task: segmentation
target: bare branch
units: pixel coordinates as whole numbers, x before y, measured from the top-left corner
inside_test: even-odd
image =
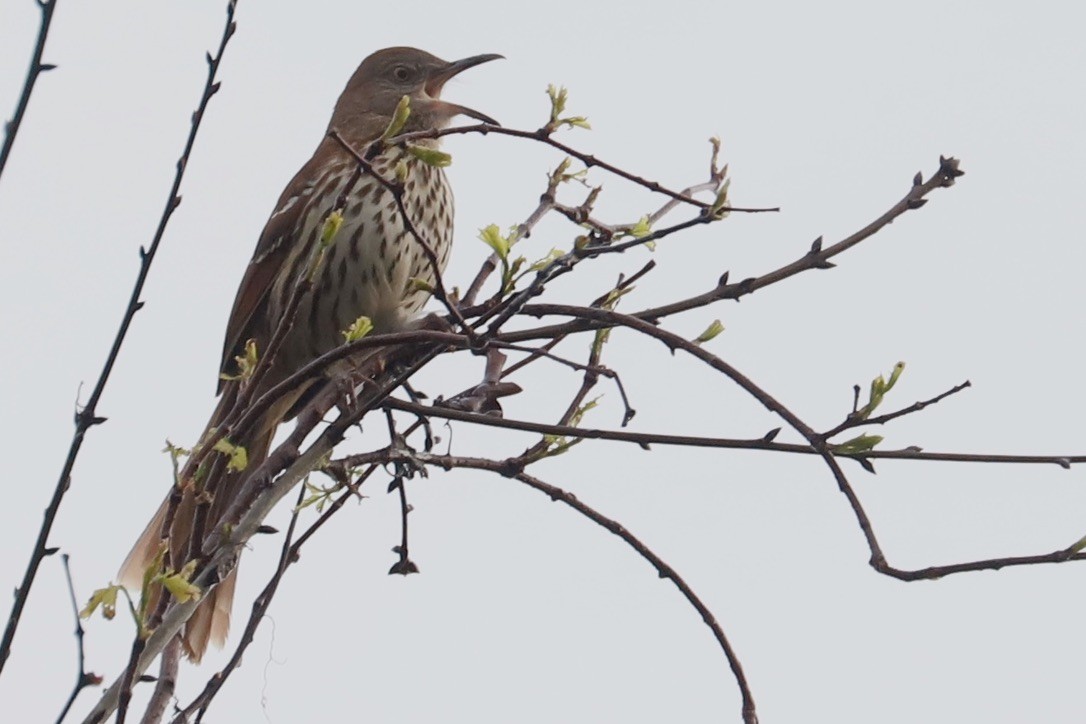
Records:
[[[433,130],[418,131],[402,134],[389,140],[390,144],[437,138],[453,135],[459,135],[477,133],[482,135],[495,134],[536,141],[552,147],[578,160],[588,168],[597,167],[655,193],[659,193],[679,202],[702,209],[709,209],[711,204],[691,197],[667,187],[657,182],[637,175],[589,154],[582,152],[555,139],[543,130],[525,131],[481,123]],[[743,213],[753,213],[776,212],[780,208],[748,208],[728,207],[728,211]]]
[[[64,553],[61,557],[75,620],[75,633],[77,645],[77,656],[78,666],[77,679],[72,691],[56,721],[58,724],[62,724],[79,694],[86,687],[99,685],[102,681],[101,677],[86,670],[84,644],[85,632],[81,624],[80,611],[72,579],[68,554]]]
[[[3,143],[0,147],[0,177],[6,167],[14,142],[29,104],[30,97],[40,74],[55,69],[56,66],[41,62],[57,0],[36,0],[41,13],[39,32],[27,74],[14,115],[5,125],[5,135]]]

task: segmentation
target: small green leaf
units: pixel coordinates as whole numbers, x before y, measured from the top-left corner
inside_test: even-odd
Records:
[[[903,372],[906,364],[902,361],[900,361],[894,365],[891,376],[885,387],[885,391],[892,389]]]
[[[244,353],[234,358],[237,365],[238,373],[236,374],[221,373],[219,378],[227,381],[246,380],[250,378],[255,370],[259,360],[257,347],[255,339],[248,339],[245,345]]]
[[[399,101],[389,124],[386,128],[381,137],[381,141],[386,141],[400,133],[403,129],[411,113],[409,96],[403,95]]]
[[[167,438],[165,443],[166,447],[161,451],[168,453],[172,460],[176,462],[183,458],[187,457],[191,454],[191,450],[172,444]]]
[[[339,209],[333,209],[325,219],[321,234],[321,245],[324,247],[331,245],[343,223],[344,217],[342,213]]]
[[[106,587],[95,590],[83,608],[79,612],[80,619],[88,619],[101,606],[103,617],[108,620],[112,620],[116,612],[116,605],[118,594],[122,586],[116,584],[112,584]]]
[[[497,224],[491,224],[480,230],[479,238],[491,248],[503,262],[507,260],[511,246],[509,242],[501,233],[500,229]]]
[[[567,88],[550,84],[546,90],[551,104],[549,120],[543,129],[547,134],[557,130],[561,125],[592,129],[585,116],[573,116],[565,117],[561,115],[565,110],[568,98]]]
[[[538,272],[545,268],[555,261],[563,256],[563,252],[556,248],[552,248],[546,256],[534,262],[527,270],[527,272]]]
[[[313,505],[318,513],[323,512],[324,507],[331,501],[333,495],[343,488],[342,484],[337,484],[326,487],[315,485],[309,482],[307,477],[304,482],[304,487],[309,494],[303,500],[295,509],[300,510]]]
[[[602,396],[602,395],[594,398],[578,408],[570,418],[569,424],[575,427],[579,426],[585,414],[598,406],[598,403]]]
[[[551,124],[555,123],[558,119],[559,115],[565,110],[568,94],[567,89],[561,85],[557,87],[550,83],[547,88],[547,93],[551,102],[550,120]]]
[[[1078,553],[1082,551],[1086,546],[1086,536],[1084,536],[1075,543],[1070,546],[1069,550],[1074,553]]]
[[[592,354],[597,357],[602,353],[603,346],[609,341],[611,329],[609,328],[596,330],[592,345]]]
[[[724,327],[718,318],[716,319],[700,334],[693,340],[694,343],[699,345],[711,340],[724,331]]]
[[[577,180],[585,178],[588,172],[588,168],[583,168],[577,171],[569,172],[572,161],[571,157],[566,157],[550,175],[550,181],[552,185],[556,185],[560,183],[565,183],[577,179]]]
[[[373,324],[371,319],[366,316],[360,316],[342,333],[345,338],[346,343],[351,343],[364,337],[370,333],[373,329]]]
[[[714,176],[719,173],[718,170],[719,156],[721,148],[721,140],[718,136],[714,136],[709,139],[712,148],[711,163],[711,170]],[[726,174],[726,168],[724,172]]]
[[[648,214],[641,217],[637,223],[629,229],[628,233],[637,238],[643,238],[651,233],[651,227]]]
[[[881,404],[885,395],[897,382],[904,370],[905,363],[899,361],[894,367],[888,382],[881,374],[872,380],[870,387],[868,402],[859,410],[855,414],[858,419],[867,419]]]
[[[876,446],[884,439],[882,436],[876,435],[862,434],[845,442],[828,446],[834,453],[844,455],[853,455],[871,451]]]
[[[151,600],[151,586],[157,579],[160,572],[163,568],[168,545],[167,541],[160,540],[158,550],[155,557],[144,570],[141,585],[140,609],[136,618],[141,629],[148,614],[147,607]]]
[[[709,214],[715,219],[722,219],[727,217],[730,212],[730,205],[728,195],[731,179],[727,177],[721,186],[713,203],[709,209]],[[727,173],[727,167],[724,168],[723,173]]]
[[[407,150],[410,154],[424,163],[431,166],[442,168],[450,166],[452,162],[452,156],[439,150],[416,145],[408,145]]]
[[[413,291],[421,291],[432,295],[435,291],[435,287],[429,282],[423,279],[416,277],[409,278],[409,283]]]
[[[628,285],[623,287],[611,289],[602,299],[598,301],[598,306],[605,309],[614,310],[619,300],[636,289],[635,285]]]
[[[196,566],[197,560],[191,560],[182,567],[180,572],[164,575],[159,579],[163,586],[178,602],[183,603],[193,600],[198,600],[202,595],[202,588],[190,582]]]
[[[239,445],[235,445],[225,438],[220,438],[214,446],[214,450],[228,456],[227,469],[233,471],[242,471],[248,466],[247,453],[245,448]]]

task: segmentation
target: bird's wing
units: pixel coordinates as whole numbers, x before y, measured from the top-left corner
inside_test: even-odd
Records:
[[[250,262],[240,283],[226,330],[220,372],[226,374],[232,371],[234,357],[242,353],[248,339],[257,339],[258,351],[262,352],[274,330],[260,327],[271,322],[265,314],[257,314],[268,302],[270,291],[278,275],[290,258],[295,242],[296,229],[304,210],[308,209],[314,178],[310,171],[311,164],[306,164],[282,193],[276,208],[267,221]],[[221,393],[225,381],[220,378],[218,389]]]

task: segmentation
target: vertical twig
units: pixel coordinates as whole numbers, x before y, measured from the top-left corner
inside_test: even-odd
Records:
[[[33,55],[16,109],[12,119],[5,124],[5,137],[0,152],[0,176],[2,176],[18,131],[29,103],[30,98],[38,77],[41,73],[53,70],[56,66],[52,64],[42,63],[42,57],[56,3],[56,0],[36,0],[41,12],[41,16],[39,32]]]
[[[101,677],[85,670],[84,630],[80,618],[80,610],[75,592],[69,564],[69,556],[65,552],[62,556],[62,561],[74,615],[76,628],[74,632],[76,637],[78,658],[78,670],[76,683],[66,703],[57,719],[57,724],[61,724],[66,717],[79,694],[84,688],[101,684]]]

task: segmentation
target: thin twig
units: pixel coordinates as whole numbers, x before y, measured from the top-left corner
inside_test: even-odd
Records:
[[[887,211],[861,229],[828,247],[823,247],[821,237],[815,240],[806,254],[783,266],[756,277],[750,277],[737,282],[729,282],[729,273],[725,272],[712,290],[685,299],[632,313],[634,317],[648,321],[657,321],[665,317],[700,308],[721,300],[738,300],[760,289],[773,285],[798,274],[817,269],[829,269],[835,266],[830,260],[876,234],[900,216],[925,204],[927,195],[936,189],[950,187],[961,174],[958,159],[941,157],[939,168],[925,183],[917,173],[907,194]],[[570,334],[598,329],[605,325],[584,319],[571,322],[503,333],[500,338],[513,342],[552,338],[557,335]],[[523,311],[527,314],[542,313],[545,306],[525,304]]]
[[[647,450],[651,445],[768,451],[788,454],[817,455],[818,451],[808,444],[782,443],[765,438],[724,438],[636,432],[556,425],[482,414],[438,406],[425,405],[389,397],[381,404],[387,408],[421,415],[465,422],[484,426],[558,436],[628,442]],[[1030,464],[1055,465],[1065,468],[1086,463],[1086,455],[1023,455],[926,452],[915,447],[898,450],[876,450],[855,454],[836,454],[840,458],[853,459],[875,458],[879,459],[1007,464]],[[338,462],[349,463],[352,458],[348,457]]]
[[[935,404],[948,397],[958,393],[971,386],[971,382],[968,380],[930,399],[918,402],[893,412],[866,418],[859,418],[854,410],[843,422],[823,434],[824,439],[828,440],[847,429],[868,425],[881,425],[906,415],[920,411],[931,405]]]
[[[580,151],[555,139],[541,129],[534,131],[527,131],[496,126],[482,123],[476,124],[410,132],[399,135],[389,140],[388,144],[405,143],[418,140],[441,138],[445,136],[477,133],[482,135],[495,134],[536,141],[552,147],[578,160],[588,168],[597,167],[655,193],[660,193],[680,202],[702,209],[710,209],[711,203],[702,201],[673,190],[655,181],[639,176],[589,154]],[[727,211],[742,213],[759,213],[780,211],[778,208],[751,208],[727,207]]]
[[[524,221],[517,225],[510,240],[510,246],[518,241],[530,237],[532,231],[554,206],[557,189],[560,182],[560,176],[556,171],[548,176],[548,187],[540,197],[538,205]],[[474,278],[461,301],[461,307],[470,307],[474,305],[483,285],[496,268],[499,261],[499,255],[495,252],[489,255]]]
[[[75,620],[75,633],[77,645],[77,657],[78,669],[76,683],[56,721],[59,724],[63,722],[79,694],[85,687],[98,685],[103,681],[101,677],[86,670],[84,642],[85,632],[81,622],[79,605],[78,605],[71,573],[68,554],[64,553],[61,557]]]
[[[5,137],[0,150],[0,176],[2,176],[17,134],[27,109],[29,101],[39,75],[44,72],[55,69],[55,65],[41,62],[57,0],[35,0],[41,12],[39,32],[27,74],[14,115],[5,125]]]

